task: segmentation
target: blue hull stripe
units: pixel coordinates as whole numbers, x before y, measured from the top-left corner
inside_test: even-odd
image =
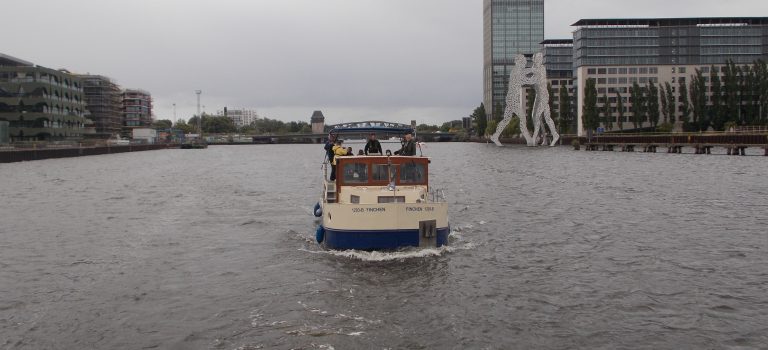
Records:
[[[341,230],[326,228],[325,231],[324,243],[328,248],[335,249],[378,250],[379,249],[396,249],[410,246],[419,247],[419,233],[418,229],[408,230]],[[449,228],[437,228],[437,246],[440,247],[448,243]]]

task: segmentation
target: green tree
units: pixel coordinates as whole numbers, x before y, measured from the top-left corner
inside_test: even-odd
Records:
[[[493,115],[492,117],[494,121],[498,124],[503,118],[504,114],[504,110],[500,102],[496,102],[496,103],[493,109]]]
[[[613,129],[613,117],[611,111],[611,105],[608,96],[604,93],[602,99],[603,103],[601,111],[602,115],[602,120],[605,127],[609,131]]]
[[[722,130],[724,129],[724,124],[728,122],[735,123],[739,122],[740,103],[739,98],[739,80],[741,76],[741,70],[733,61],[729,60],[723,68],[723,96],[724,100],[721,118],[716,119],[715,129]]]
[[[644,93],[643,89],[635,81],[631,89],[631,99],[632,104],[631,109],[632,115],[631,120],[635,129],[638,129],[642,124],[645,114],[645,110]]]
[[[616,93],[618,118],[617,123],[619,130],[623,130],[624,116],[624,107],[623,98],[620,92],[617,89]]]
[[[170,120],[164,119],[160,120],[157,120],[152,123],[152,128],[159,129],[170,129],[174,123]]]
[[[488,121],[486,112],[483,102],[481,105],[474,110],[470,116],[473,120],[476,126],[476,132],[478,137],[483,137],[487,126]]]
[[[499,123],[495,120],[490,120],[492,121],[489,121],[487,126],[486,129],[486,135],[491,135],[495,134],[498,124]]]
[[[184,120],[180,119],[174,124],[173,128],[181,130],[184,134],[190,134],[195,132],[196,128],[196,127],[189,124]]]
[[[566,85],[561,85],[559,92],[559,98],[558,121],[558,126],[560,133],[564,133],[568,132],[568,131],[572,117],[571,114],[571,98],[569,90]]]
[[[667,91],[664,86],[665,85],[660,85],[659,88],[660,94],[659,92],[660,97],[662,117],[662,122],[665,123],[668,121],[669,115],[669,101],[667,97]],[[666,84],[668,88],[669,83],[666,83]]]
[[[678,88],[680,97],[679,96],[679,101],[681,105],[680,112],[680,121],[682,121],[684,126],[688,124],[691,111],[690,101],[688,95],[688,88],[684,79],[680,79]]]
[[[659,99],[659,91],[655,84],[651,80],[646,89],[648,91],[647,104],[648,115],[649,121],[652,127],[657,127],[659,123],[660,112]]]
[[[436,125],[419,124],[418,126],[417,124],[416,131],[419,132],[423,132],[432,133],[438,131],[440,128]]]
[[[668,107],[667,105],[669,118],[666,122],[673,123],[677,121],[676,115],[677,113],[677,102],[674,93],[673,88],[669,82],[665,83],[666,89],[666,97],[668,101]]]
[[[724,115],[724,105],[723,90],[719,72],[719,68],[713,65],[710,69],[711,95],[711,103],[705,118],[700,119],[700,130],[706,130],[711,125],[717,129],[721,129],[725,121]]]
[[[594,131],[599,125],[599,114],[597,104],[597,96],[596,82],[594,78],[589,78],[586,82],[583,104],[582,115],[583,127],[590,131]]]
[[[690,130],[692,129],[699,130],[705,129],[708,124],[707,119],[707,115],[710,110],[707,105],[707,88],[705,78],[701,70],[697,69],[690,86],[691,109],[693,116],[692,127],[685,129]]]
[[[511,118],[509,124],[507,125],[502,133],[502,137],[505,138],[510,138],[521,133],[520,126],[520,121],[519,117],[515,116],[516,117]]]

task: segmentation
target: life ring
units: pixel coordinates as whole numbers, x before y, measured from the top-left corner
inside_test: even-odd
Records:
[[[315,217],[321,217],[322,215],[322,209],[318,201],[314,207],[313,212],[313,213]]]
[[[316,231],[316,239],[319,244],[321,244],[324,240],[325,229],[324,228],[322,225],[319,225]]]

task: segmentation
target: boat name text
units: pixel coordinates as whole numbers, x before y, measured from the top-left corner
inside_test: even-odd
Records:
[[[355,213],[373,213],[386,212],[386,208],[352,208],[352,212]]]

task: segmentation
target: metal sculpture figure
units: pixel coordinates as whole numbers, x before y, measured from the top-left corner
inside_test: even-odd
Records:
[[[549,92],[547,88],[546,69],[543,63],[543,56],[540,52],[534,55],[533,67],[527,68],[527,60],[524,55],[517,55],[510,76],[504,116],[491,139],[497,146],[502,146],[499,140],[501,134],[515,115],[519,116],[521,134],[526,140],[528,147],[537,146],[539,134],[542,130],[542,119],[546,119],[547,125],[553,135],[552,147],[556,144],[559,138],[554,122],[551,118],[551,112],[549,106]],[[531,118],[535,126],[532,134],[527,127],[527,114],[522,104],[523,86],[533,86],[536,92],[536,98]]]
[[[556,128],[554,121],[551,117],[551,110],[549,104],[550,98],[547,84],[546,71],[543,61],[543,56],[540,52],[534,55],[534,61],[533,70],[535,71],[534,75],[537,81],[534,87],[536,94],[536,98],[532,115],[534,127],[533,137],[535,141],[541,132],[542,145],[546,145],[547,140],[542,123],[545,121],[552,136],[552,140],[549,146],[556,146],[560,136]]]

